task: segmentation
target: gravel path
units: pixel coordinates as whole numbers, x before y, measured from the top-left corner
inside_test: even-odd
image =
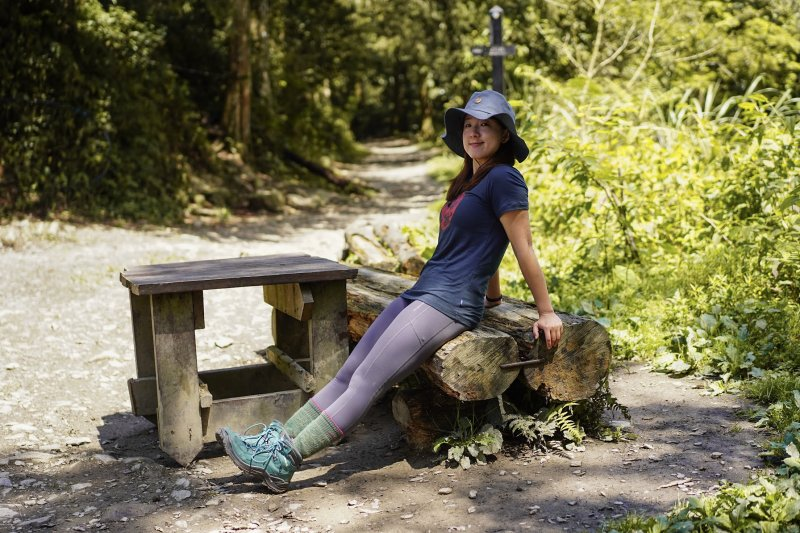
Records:
[[[333,197],[321,210],[235,220],[223,227],[132,229],[19,221],[0,226],[0,274],[2,293],[0,315],[0,530],[113,531],[580,531],[596,529],[602,520],[632,511],[664,511],[686,495],[712,492],[721,480],[741,481],[759,467],[756,445],[764,438],[735,414],[745,406],[737,396],[705,396],[701,381],[671,379],[632,364],[614,368],[610,389],[630,410],[637,439],[617,444],[587,440],[585,450],[568,457],[502,453],[491,465],[464,470],[443,468],[434,455],[411,453],[391,417],[389,401],[378,403],[345,442],[310,459],[296,476],[291,492],[271,496],[255,481],[240,474],[216,444],[207,446],[197,461],[184,470],[160,453],[153,425],[131,414],[126,381],[135,375],[127,294],[117,276],[128,265],[299,251],[338,260],[344,245],[343,228],[355,221],[413,221],[429,215],[428,205],[439,197],[442,187],[425,177],[425,154],[407,143],[372,144],[373,155],[363,164],[345,169],[381,191],[370,198]],[[206,329],[197,331],[199,367],[205,369],[263,362],[254,352],[270,344],[269,312],[257,288],[206,292]]]

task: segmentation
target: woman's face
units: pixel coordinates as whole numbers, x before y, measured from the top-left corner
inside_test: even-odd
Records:
[[[508,140],[509,134],[501,124],[495,118],[480,119],[467,115],[465,119],[462,134],[462,140],[466,154],[470,156],[476,164],[480,166],[489,160],[498,150],[503,142]]]

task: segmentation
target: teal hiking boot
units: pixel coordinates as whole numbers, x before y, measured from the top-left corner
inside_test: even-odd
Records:
[[[302,462],[302,457],[295,447],[291,438],[284,431],[273,433],[271,438],[263,438],[256,443],[249,443],[236,434],[223,428],[217,434],[230,458],[245,473],[261,477],[269,490],[274,493],[281,493],[286,491],[290,480]]]
[[[247,447],[252,448],[258,447],[263,442],[279,436],[284,432],[283,426],[279,420],[274,420],[268,425],[261,423],[254,424],[245,429],[243,433],[239,434],[228,427],[220,428],[216,434],[216,438],[219,443],[224,445],[224,439],[223,434],[227,434],[230,440],[241,440]],[[262,428],[260,432],[255,434],[247,435],[252,429],[258,427]]]

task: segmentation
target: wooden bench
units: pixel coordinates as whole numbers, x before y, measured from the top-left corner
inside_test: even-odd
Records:
[[[129,289],[137,376],[128,381],[133,413],[157,421],[161,449],[183,466],[192,462],[205,442],[213,442],[217,428],[224,426],[241,427],[257,421],[284,420],[303,404],[312,392],[322,387],[334,376],[349,354],[347,322],[346,281],[357,276],[357,269],[318,257],[289,254],[164,264],[133,267],[120,273],[120,282]],[[273,307],[272,327],[275,344],[267,349],[269,363],[198,372],[194,330],[205,328],[203,290],[263,285],[264,301]]]

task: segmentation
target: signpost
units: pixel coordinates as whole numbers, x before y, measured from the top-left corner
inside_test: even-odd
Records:
[[[500,93],[504,93],[504,76],[503,57],[514,54],[516,49],[515,45],[504,45],[502,42],[502,21],[503,9],[496,5],[489,10],[490,20],[490,46],[473,46],[471,50],[474,56],[488,56],[492,58],[492,89]]]

